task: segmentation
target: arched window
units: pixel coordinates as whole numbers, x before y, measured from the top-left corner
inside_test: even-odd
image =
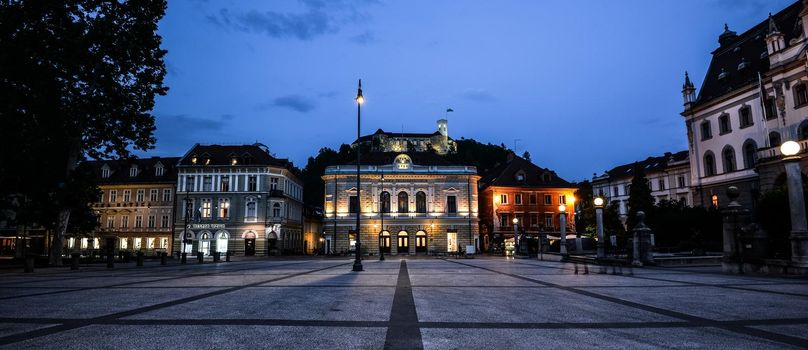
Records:
[[[707,176],[714,176],[716,173],[716,169],[714,156],[712,152],[710,151],[709,151],[705,153],[703,161],[704,169],[704,175]]]
[[[205,255],[210,255],[210,235],[208,232],[204,232],[200,234],[199,240],[198,251],[203,253]]]
[[[745,128],[753,125],[754,124],[752,116],[751,108],[749,106],[745,106],[739,109],[739,123],[741,128]]]
[[[425,213],[427,212],[426,201],[426,194],[422,191],[418,191],[416,194],[416,212],[419,213]]]
[[[798,139],[800,140],[804,140],[808,139],[808,120],[804,120],[799,126],[798,131]]]
[[[383,191],[380,195],[380,212],[385,213],[389,213],[390,211],[390,204],[391,200],[390,193],[386,191]]]
[[[794,94],[794,103],[795,107],[799,107],[808,103],[808,89],[804,83],[800,83],[794,85],[792,89]]]
[[[757,159],[757,146],[754,140],[748,139],[744,144],[743,148],[744,162],[745,168],[749,169],[754,167],[756,163]]]
[[[408,206],[408,195],[406,192],[402,191],[398,193],[398,212],[401,213],[406,213],[409,211]]]
[[[769,138],[770,146],[773,147],[779,147],[782,143],[780,135],[778,132],[773,131],[769,133]]]
[[[401,231],[398,233],[397,240],[398,253],[405,253],[408,251],[409,245],[409,239],[407,231]]]
[[[731,172],[737,170],[735,158],[735,154],[734,150],[731,146],[727,145],[722,151],[722,160],[724,173]]]
[[[280,217],[281,215],[281,207],[279,203],[274,203],[273,206],[272,213],[273,217]]]
[[[225,253],[228,249],[228,242],[229,236],[227,232],[222,231],[217,234],[219,235],[218,236],[216,242],[216,251],[221,253]]]
[[[257,220],[257,202],[255,197],[248,197],[246,201],[245,220],[248,221],[253,221]]]
[[[732,131],[731,124],[729,117],[730,116],[726,114],[719,116],[719,130],[721,135],[728,133]]]

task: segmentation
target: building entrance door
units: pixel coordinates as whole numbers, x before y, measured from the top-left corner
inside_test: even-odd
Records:
[[[410,253],[409,252],[409,240],[408,233],[405,231],[400,231],[397,238],[398,239],[397,250],[398,254]]]
[[[253,238],[248,238],[250,239],[245,239],[245,256],[254,256],[255,254],[255,239]]]
[[[391,251],[391,246],[390,233],[386,231],[383,231],[380,235],[380,248],[383,253],[390,253]]]
[[[416,233],[416,252],[427,252],[427,236],[425,232],[424,231],[420,231]]]

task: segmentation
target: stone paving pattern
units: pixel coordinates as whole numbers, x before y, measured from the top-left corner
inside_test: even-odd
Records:
[[[41,269],[32,275],[7,270],[0,273],[0,349],[129,349],[133,348],[208,349],[303,349],[324,348],[347,349],[527,349],[548,348],[651,349],[656,348],[777,349],[808,348],[808,279],[725,275],[712,267],[672,268],[610,269],[599,275],[599,267],[530,260],[506,260],[502,258],[451,259],[389,259],[385,261],[364,260],[365,272],[352,272],[350,259],[251,260],[238,262],[136,267],[132,264],[120,264],[109,270],[101,266],[83,266],[81,270]]]

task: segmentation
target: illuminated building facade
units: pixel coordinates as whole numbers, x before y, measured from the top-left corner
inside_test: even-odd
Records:
[[[235,255],[258,255],[302,253],[304,248],[302,231],[303,213],[302,195],[303,187],[290,162],[270,155],[266,147],[259,144],[231,146],[197,144],[179,161],[177,179],[176,219],[174,223],[175,251],[183,251],[190,254],[201,252],[206,256],[218,251],[223,254],[228,251]],[[186,213],[190,213],[187,230],[185,231]]]
[[[360,137],[354,144],[370,145],[370,149],[375,152],[434,152],[440,155],[456,152],[457,148],[456,142],[448,136],[448,121],[444,119],[437,120],[437,130],[433,133],[402,133],[389,132],[379,129],[373,134]]]
[[[566,207],[567,232],[574,232],[574,194],[576,187],[558,176],[554,171],[537,166],[528,160],[510,153],[507,162],[493,169],[480,180],[481,189],[480,216],[483,248],[487,251],[494,244],[501,244],[503,240],[514,238],[514,225],[513,218],[517,218],[518,232],[523,232],[530,237],[537,236],[540,232],[558,235],[560,224],[559,204]]]
[[[430,152],[373,152],[362,156],[361,171],[360,206],[357,206],[356,163],[327,167],[323,176],[325,183],[324,214],[325,249],[331,253],[343,253],[355,250],[356,232],[356,215],[361,215],[361,249],[363,254],[377,254],[382,250],[385,254],[400,255],[443,254],[464,250],[467,245],[478,245],[478,211],[477,185],[479,179],[475,167],[452,164],[437,154]]]

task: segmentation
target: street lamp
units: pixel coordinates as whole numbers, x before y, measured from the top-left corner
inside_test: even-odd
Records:
[[[384,217],[385,205],[388,204],[389,206],[389,200],[383,194],[381,199],[384,201],[387,201],[387,203],[380,202],[379,208],[381,219],[381,227],[378,235],[379,257],[380,262],[385,260],[383,252],[382,243],[383,242],[382,233],[384,230]],[[382,171],[381,177],[381,181],[382,193],[384,193],[384,174]]]
[[[514,234],[514,257],[519,254],[519,250],[518,229],[518,222],[519,222],[518,218],[514,217],[512,220],[513,224]]]
[[[558,206],[558,210],[560,214],[560,219],[559,217],[560,223],[560,255],[565,256],[568,254],[566,244],[566,205],[562,204]]]
[[[805,215],[806,209],[803,194],[803,187],[802,176],[800,166],[800,155],[801,147],[796,141],[787,141],[782,144],[780,150],[784,156],[784,165],[786,172],[791,222],[791,233],[789,238],[791,242],[791,258],[792,262],[802,265],[808,263],[808,222]]]
[[[357,146],[356,151],[357,155],[356,174],[357,203],[356,224],[355,233],[356,231],[355,255],[355,259],[352,270],[356,272],[363,271],[363,267],[361,261],[361,232],[360,228],[361,208],[360,165],[361,142],[359,140],[361,137],[361,106],[364,102],[364,99],[361,86],[361,78],[359,82],[357,94],[355,100],[357,104]]]
[[[603,216],[603,210],[604,200],[600,197],[595,197],[594,201],[596,217],[597,235],[597,259],[605,259],[605,243],[604,239]]]

